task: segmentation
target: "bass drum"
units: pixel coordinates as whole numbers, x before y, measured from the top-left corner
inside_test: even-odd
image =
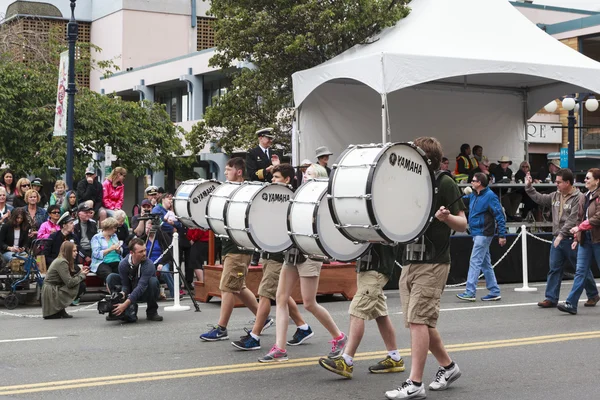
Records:
[[[328,198],[333,218],[336,225],[346,238],[362,242],[397,243],[410,243],[422,236],[432,220],[435,213],[435,197],[437,193],[435,186],[435,177],[430,161],[422,150],[412,143],[389,143],[387,144],[350,146],[341,156],[339,160],[333,167],[328,190]]]
[[[188,180],[183,182],[178,188],[173,198],[173,211],[184,226],[191,228],[195,228],[210,229],[206,218],[206,203],[208,202],[209,196],[221,183],[215,180],[208,180],[201,179],[197,180]]]
[[[323,258],[329,258],[344,262],[355,260],[369,249],[370,243],[358,243],[347,238],[335,227],[326,199],[328,180],[322,179],[311,179],[299,188],[289,206],[288,215],[288,230],[293,242],[300,251],[310,257]]]
[[[214,232],[214,234],[220,237],[228,237],[225,227],[224,218],[224,213],[227,202],[230,196],[241,187],[242,183],[234,182],[225,182],[216,188],[209,196],[209,198],[206,204],[206,219],[210,229]]]
[[[287,232],[287,224],[286,220],[289,201],[294,194],[291,188],[285,184],[275,183],[246,182],[230,196],[226,206],[224,216],[227,234],[238,247],[249,250],[261,250],[274,253],[286,250],[292,245],[292,241]]]

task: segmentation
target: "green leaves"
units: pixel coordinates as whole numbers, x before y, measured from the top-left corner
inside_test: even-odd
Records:
[[[291,131],[291,118],[288,112],[283,119],[280,110],[293,106],[291,75],[297,71],[311,68],[328,60],[357,44],[363,43],[382,29],[393,25],[409,13],[406,0],[212,0],[210,13],[217,18],[214,26],[218,52],[211,60],[209,64],[231,71],[232,87],[206,112],[204,121],[193,128],[186,138],[196,152],[207,143],[214,142],[226,152],[248,148],[256,144],[254,132],[261,127],[270,126],[275,127],[278,145],[289,151]],[[251,61],[258,69],[230,69],[240,60]]]

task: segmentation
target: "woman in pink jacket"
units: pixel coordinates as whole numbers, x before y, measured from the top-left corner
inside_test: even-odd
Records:
[[[114,217],[114,210],[119,210],[122,208],[124,196],[124,182],[127,172],[126,168],[120,167],[116,167],[110,174],[102,184],[103,188],[103,206],[99,212],[99,221],[102,222],[107,216]]]

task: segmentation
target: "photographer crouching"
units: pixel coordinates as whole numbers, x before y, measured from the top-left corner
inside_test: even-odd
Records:
[[[146,314],[149,321],[162,321],[163,317],[158,314],[159,282],[156,276],[156,269],[153,263],[146,256],[146,248],[142,239],[134,238],[129,243],[130,254],[118,264],[119,274],[113,273],[107,277],[106,282],[112,297],[112,310],[106,318],[107,321],[121,320],[128,322],[137,322],[137,302],[147,302]],[[120,293],[118,287],[122,287]]]

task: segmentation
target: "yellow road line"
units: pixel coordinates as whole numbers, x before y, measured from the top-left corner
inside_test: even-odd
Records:
[[[151,372],[79,379],[0,387],[0,396],[51,391],[103,386],[121,384],[184,378],[235,373],[299,367],[314,365],[320,357],[309,357],[272,364],[250,363],[215,366],[188,369]],[[542,344],[568,341],[600,338],[600,331],[539,336],[522,338],[448,345],[446,347],[450,352],[469,351]],[[359,353],[355,356],[356,361],[377,359],[385,355],[385,351]],[[400,352],[405,356],[410,356],[410,349],[401,349]]]

